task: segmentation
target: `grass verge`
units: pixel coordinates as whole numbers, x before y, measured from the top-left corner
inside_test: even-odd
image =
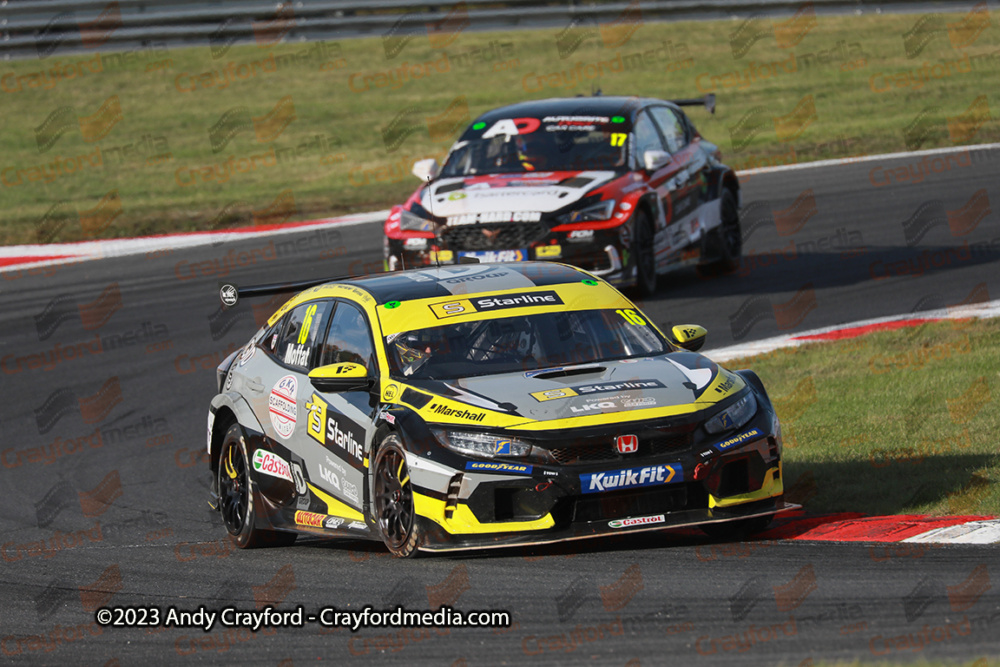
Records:
[[[1000,66],[1000,31],[990,27],[991,16],[972,13],[922,21],[917,14],[806,17],[798,23],[725,21],[633,24],[572,35],[556,29],[496,33],[474,32],[406,40],[397,54],[380,37],[334,42],[236,46],[221,52],[205,47],[170,50],[142,49],[127,55],[108,53],[6,62],[0,68],[0,176],[0,244],[66,241],[281,222],[383,208],[405,200],[418,183],[408,172],[414,159],[442,155],[469,120],[487,109],[521,100],[590,93],[599,86],[605,93],[661,97],[690,97],[713,91],[720,97],[716,116],[694,109],[690,113],[705,137],[721,146],[726,162],[737,168],[1000,140],[1000,123],[988,111]]]
[[[818,343],[725,363],[728,368],[752,368],[763,380],[782,420],[786,494],[813,512],[855,511],[871,514],[1000,515],[1000,454],[995,443],[1000,421],[995,399],[1000,387],[996,360],[1000,351],[1000,319],[941,322],[873,334],[838,343]]]

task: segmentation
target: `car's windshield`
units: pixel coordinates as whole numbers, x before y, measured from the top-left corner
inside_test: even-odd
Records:
[[[522,371],[661,354],[671,350],[656,330],[633,310],[596,310],[547,313],[449,324],[387,336],[386,343],[393,375],[415,379],[447,379]]]
[[[496,173],[514,173],[560,171],[609,170],[623,169],[626,165],[626,148],[629,129],[623,117],[579,116],[547,116],[539,119],[529,118],[502,120],[488,127],[479,122],[471,127],[484,126],[481,130],[469,129],[452,149],[441,172],[441,177],[455,177]]]

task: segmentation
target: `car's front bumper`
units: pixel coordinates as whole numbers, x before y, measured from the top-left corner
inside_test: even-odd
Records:
[[[499,464],[494,471],[483,467],[497,464],[468,462],[465,469],[422,462],[414,454],[408,462],[414,486],[415,509],[427,539],[422,548],[429,550],[473,549],[545,543],[737,520],[771,515],[797,507],[783,502],[780,430],[770,410],[765,410],[734,435],[753,434],[740,444],[722,449],[698,442],[682,452],[611,462],[551,466]],[[632,484],[624,488],[604,489],[592,482],[595,475],[614,475],[627,469]],[[657,483],[641,484],[652,477],[642,470],[667,471]]]

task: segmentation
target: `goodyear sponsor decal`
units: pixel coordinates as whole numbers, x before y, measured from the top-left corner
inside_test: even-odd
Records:
[[[534,466],[528,465],[516,464],[501,462],[473,462],[471,461],[466,463],[466,470],[485,472],[500,472],[522,474],[530,474]]]
[[[594,493],[681,482],[683,481],[683,470],[679,463],[640,467],[580,475],[582,493]]]
[[[666,388],[661,381],[654,379],[641,379],[625,381],[594,383],[573,387],[545,390],[531,393],[532,397],[539,401],[544,401],[577,396],[582,396],[630,390],[639,390],[661,388]]]
[[[432,311],[439,319],[479,312],[492,312],[504,309],[537,306],[547,306],[564,305],[563,301],[555,291],[549,290],[495,296],[477,297],[436,303],[429,306]]]
[[[434,413],[459,419],[463,419],[475,422],[481,422],[486,418],[486,413],[463,409],[457,409],[448,407],[440,403],[432,403],[427,409]]]
[[[749,431],[745,432],[733,437],[727,439],[714,445],[714,447],[721,451],[742,443],[757,439],[763,436],[763,432],[758,428],[754,428]]]

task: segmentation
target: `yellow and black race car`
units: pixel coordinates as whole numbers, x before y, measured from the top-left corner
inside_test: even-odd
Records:
[[[513,264],[465,264],[349,279],[295,284],[302,291],[282,306],[246,345],[218,366],[218,393],[210,404],[207,445],[214,479],[214,504],[240,547],[292,542],[298,534],[381,539],[395,556],[411,556],[419,550],[439,551],[544,543],[697,524],[711,535],[738,535],[763,528],[783,508],[780,424],[762,383],[752,371],[729,372],[696,352],[704,343],[706,330],[694,325],[676,326],[668,336],[617,290],[584,270],[552,262]],[[235,286],[225,285],[220,296],[231,307],[241,295]],[[243,296],[289,290],[285,285],[243,289]]]

